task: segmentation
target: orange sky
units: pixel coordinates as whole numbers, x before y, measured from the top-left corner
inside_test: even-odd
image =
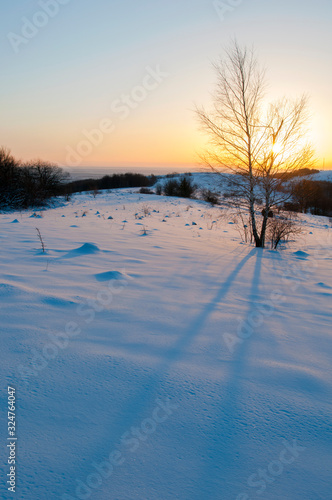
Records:
[[[126,0],[116,5],[100,0],[98,10],[89,2],[73,2],[62,6],[57,16],[53,18],[31,38],[15,47],[9,33],[23,34],[22,16],[32,21],[38,8],[32,3],[6,5],[0,22],[3,44],[3,64],[0,131],[2,145],[10,148],[15,156],[25,160],[38,157],[67,166],[129,166],[196,165],[199,151],[204,150],[205,139],[199,130],[194,111],[195,104],[209,106],[215,78],[212,65],[235,35],[241,45],[255,45],[258,58],[267,69],[268,97],[273,99],[285,96],[297,97],[306,92],[310,97],[312,139],[317,152],[318,167],[332,168],[332,101],[330,95],[332,34],[329,21],[332,17],[332,4],[325,1],[279,1],[278,5],[260,0],[246,2],[228,11],[222,20],[210,1],[192,0],[190,10],[187,3],[173,0],[163,3],[144,0],[138,5]]]

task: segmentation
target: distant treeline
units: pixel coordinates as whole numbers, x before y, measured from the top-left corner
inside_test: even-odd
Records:
[[[307,176],[310,175],[315,174],[320,172],[319,170],[315,169],[306,168],[302,168],[300,169],[288,172],[282,172],[279,174],[275,174],[276,179],[277,178],[281,178],[286,181],[294,178]]]
[[[332,182],[326,181],[317,181],[306,179],[302,179],[292,184],[289,191],[292,196],[292,201],[286,204],[286,208],[290,210],[303,213],[307,213],[309,212],[316,215],[332,217]]]
[[[310,213],[314,215],[325,216],[332,217],[332,182],[328,181],[322,181],[314,180],[314,178],[304,178],[320,172],[318,169],[303,168],[289,173],[280,173],[280,175],[276,175],[276,177],[282,178],[285,184],[282,184],[280,190],[284,192],[288,192],[291,196],[291,200],[285,204],[285,208],[291,211],[303,213]]]
[[[87,191],[97,192],[100,190],[109,189],[139,187],[147,187],[153,185],[157,181],[157,177],[153,175],[147,176],[137,173],[131,173],[107,175],[100,179],[87,179],[74,181],[70,181],[70,175],[55,164],[38,159],[28,162],[23,163],[13,157],[10,151],[1,146],[0,151],[0,209],[25,209],[31,207],[36,207],[45,205],[50,198],[57,196],[65,196],[69,198],[71,194],[78,192]]]
[[[77,192],[90,191],[95,192],[95,191],[111,189],[141,187],[148,187],[154,185],[158,178],[154,175],[147,176],[137,173],[125,173],[123,174],[106,175],[100,179],[85,179],[73,181],[68,183],[62,187],[63,194],[72,194]]]

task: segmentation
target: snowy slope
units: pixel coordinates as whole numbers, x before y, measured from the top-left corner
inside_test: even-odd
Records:
[[[313,175],[312,178],[312,180],[321,181],[327,181],[332,182],[332,171],[330,170],[323,170],[318,173]]]
[[[33,218],[30,213],[0,214],[1,265],[0,291],[1,303],[1,407],[6,410],[7,382],[17,390],[18,480],[16,498],[27,500],[79,499],[110,500],[246,500],[250,499],[287,500],[331,500],[332,446],[331,420],[332,400],[331,356],[332,352],[331,319],[331,230],[327,219],[303,216],[304,234],[280,252],[255,249],[242,243],[231,212],[210,207],[203,202],[136,194],[134,190],[96,196],[78,195],[71,202]],[[14,498],[2,480],[1,499]],[[42,253],[35,227],[39,228],[47,250]],[[2,462],[2,479],[8,472],[6,460]],[[2,428],[3,444],[7,437],[5,419]]]

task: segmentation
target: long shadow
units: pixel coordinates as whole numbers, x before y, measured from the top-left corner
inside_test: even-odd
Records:
[[[252,249],[236,266],[224,282],[213,299],[204,308],[198,316],[190,324],[185,332],[165,354],[165,359],[159,365],[155,366],[152,377],[147,375],[145,382],[141,381],[141,388],[122,410],[121,415],[117,421],[113,421],[109,430],[108,436],[103,432],[101,432],[102,437],[98,443],[94,447],[96,451],[85,461],[90,465],[93,461],[100,462],[103,456],[106,458],[105,449],[105,439],[108,444],[108,449],[107,454],[118,447],[122,434],[129,430],[133,426],[139,424],[141,420],[149,416],[148,411],[155,406],[154,400],[156,396],[160,397],[160,390],[164,378],[172,364],[180,360],[186,350],[195,339],[208,319],[220,302],[226,296],[236,277],[251,257],[257,254],[257,249]],[[111,479],[109,483],[108,480],[103,487],[107,488],[111,483]],[[90,470],[86,471],[89,475]],[[84,471],[82,475],[84,479]]]
[[[245,412],[240,409],[239,403],[242,398],[241,382],[248,366],[249,354],[253,338],[249,338],[239,344],[230,367],[228,380],[224,385],[227,391],[220,399],[219,415],[215,418],[214,435],[206,449],[206,460],[202,469],[201,477],[197,484],[201,484],[203,488],[198,488],[196,496],[191,499],[201,500],[202,490],[204,491],[204,500],[226,500],[220,485],[227,487],[228,482],[233,476],[235,464],[237,469],[246,464],[245,457],[241,459],[241,431],[241,427],[236,427],[239,422],[244,430]],[[250,314],[254,310],[259,289],[263,253],[261,249],[255,249],[256,259],[249,298],[248,309],[244,319],[248,320]],[[230,497],[235,498],[240,491],[240,484],[239,491]]]
[[[200,314],[190,325],[186,332],[167,353],[165,363],[161,363],[161,369],[164,373],[173,362],[177,361],[181,358],[181,354],[192,342],[199,333],[210,316],[219,304],[221,300],[225,298],[234,280],[249,259],[256,253],[256,249],[252,249],[237,265],[231,273],[218,291],[216,295],[203,310]]]

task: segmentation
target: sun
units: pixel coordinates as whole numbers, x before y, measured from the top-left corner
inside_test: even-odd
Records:
[[[282,151],[283,147],[282,143],[278,142],[276,142],[272,147],[272,152],[276,155],[280,154]]]

